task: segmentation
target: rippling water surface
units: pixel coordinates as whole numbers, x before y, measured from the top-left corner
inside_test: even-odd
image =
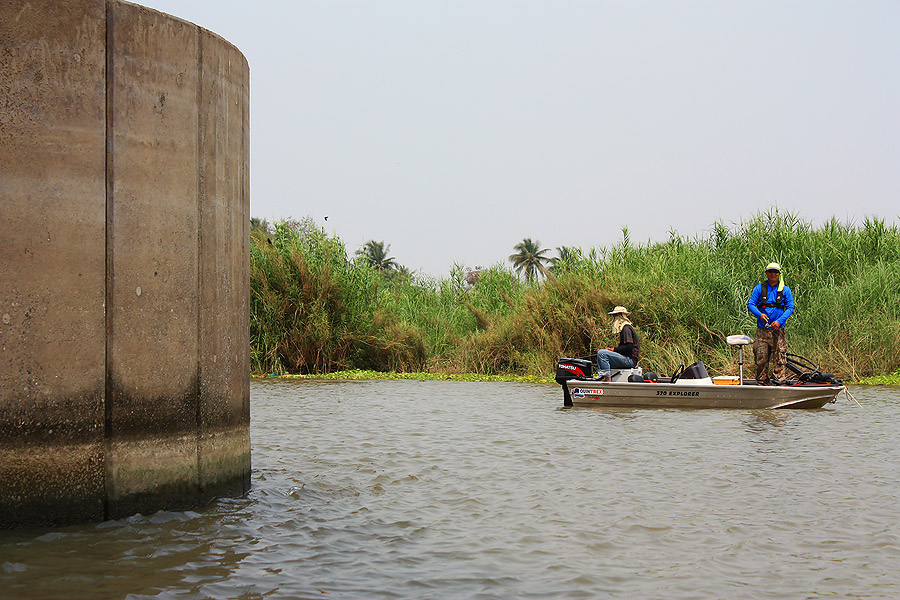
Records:
[[[561,392],[556,385],[395,381],[263,381],[252,382],[253,489],[246,498],[219,501],[199,512],[158,514],[55,530],[0,532],[0,598],[604,598],[900,598],[900,417],[898,388],[853,388],[862,409],[841,394],[837,404],[815,411],[561,409]]]

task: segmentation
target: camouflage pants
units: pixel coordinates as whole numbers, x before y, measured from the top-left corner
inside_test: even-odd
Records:
[[[753,344],[753,348],[756,368],[756,379],[759,384],[769,384],[769,363],[771,358],[773,365],[774,376],[781,381],[788,378],[786,366],[786,343],[785,328],[776,329],[757,328],[756,336]]]

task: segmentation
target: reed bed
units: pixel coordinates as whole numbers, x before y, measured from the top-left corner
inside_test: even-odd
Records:
[[[526,282],[500,263],[481,271],[474,285],[468,283],[463,267],[455,266],[448,277],[439,280],[396,272],[379,273],[349,256],[342,242],[314,226],[310,220],[277,223],[272,231],[256,230],[251,237],[251,361],[254,374],[321,374],[350,370],[548,377],[560,356],[591,356],[597,348],[615,345],[607,312],[616,304],[628,306],[641,339],[643,369],[669,374],[680,364],[702,359],[713,372],[736,374],[737,353],[725,344],[727,334],[755,333],[755,322],[745,308],[751,289],[761,280],[763,266],[772,260],[782,263],[784,278],[794,293],[798,310],[788,325],[789,351],[809,357],[823,369],[850,379],[895,372],[900,366],[900,231],[873,217],[858,224],[831,220],[817,227],[794,214],[773,208],[737,225],[712,224],[706,235],[687,240],[673,231],[666,242],[633,244],[626,228],[618,244],[574,251],[542,281]]]

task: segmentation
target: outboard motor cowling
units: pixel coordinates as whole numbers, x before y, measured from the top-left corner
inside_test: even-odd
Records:
[[[556,381],[561,384],[565,381],[575,378],[593,378],[593,363],[589,360],[577,358],[563,358],[558,361],[556,372]]]

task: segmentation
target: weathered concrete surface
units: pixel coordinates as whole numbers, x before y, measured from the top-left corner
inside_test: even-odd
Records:
[[[28,5],[4,0],[0,4],[0,91],[5,104],[0,104],[0,294],[0,526],[43,521],[43,515],[54,514],[62,521],[104,517],[105,279],[105,6],[103,2],[64,3],[40,2]]]
[[[0,527],[56,524],[125,516],[137,512],[195,507],[216,496],[241,494],[249,488],[249,67],[240,52],[222,39],[190,23],[125,2],[96,0],[0,2],[0,88],[7,105],[0,105],[0,327]]]
[[[202,76],[200,90],[200,268],[200,390],[200,439],[198,463],[201,492],[204,498],[228,494],[233,484],[223,475],[235,472],[246,473],[245,487],[249,489],[250,464],[249,413],[249,223],[250,219],[249,200],[236,207],[227,199],[250,197],[249,184],[249,74],[244,57],[233,46],[219,43],[211,33],[201,30],[201,73],[218,73],[217,77]]]

